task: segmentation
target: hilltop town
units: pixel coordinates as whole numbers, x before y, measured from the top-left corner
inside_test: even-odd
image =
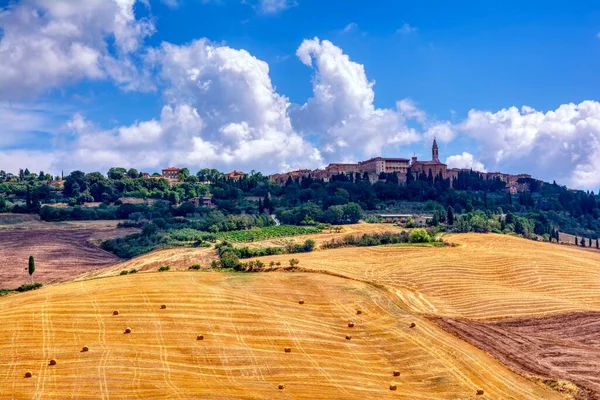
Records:
[[[432,155],[431,160],[422,161],[413,156],[410,160],[405,158],[393,158],[377,157],[356,163],[332,163],[323,169],[310,170],[304,169],[270,175],[270,180],[283,186],[288,180],[301,180],[307,177],[328,181],[333,177],[340,174],[360,174],[363,179],[368,179],[371,183],[375,183],[384,178],[384,174],[396,174],[400,184],[405,184],[412,179],[417,180],[420,176],[433,181],[442,180],[448,180],[450,187],[455,187],[455,183],[461,172],[471,172],[471,169],[449,168],[439,160],[439,147],[435,138],[432,147]],[[533,178],[528,174],[510,174],[499,172],[488,172],[472,171],[478,173],[483,179],[488,180],[498,179],[506,183],[506,190],[513,194],[528,190],[528,185],[525,180]]]

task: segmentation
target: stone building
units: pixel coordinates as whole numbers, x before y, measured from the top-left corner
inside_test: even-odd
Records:
[[[179,177],[177,176],[180,170],[179,168],[174,167],[170,167],[162,170],[162,177],[166,179],[176,179]]]
[[[432,149],[432,159],[428,161],[419,161],[416,156],[413,156],[411,161],[410,168],[416,179],[422,172],[427,176],[431,175],[435,178],[441,174],[442,178],[444,179],[448,178],[447,165],[439,161],[439,151],[436,139],[434,139]]]
[[[390,158],[377,157],[358,163],[359,172],[362,173],[366,172],[370,174],[374,174],[378,175],[381,173],[397,173],[400,180],[403,180],[409,167],[409,160],[404,158]]]
[[[245,177],[247,174],[237,170],[232,171],[232,172],[224,174],[225,177],[229,179],[236,180],[236,181],[243,177]]]
[[[349,173],[359,173],[359,164],[355,163],[333,163],[328,165],[325,169],[326,172],[329,177],[342,173],[348,174]]]

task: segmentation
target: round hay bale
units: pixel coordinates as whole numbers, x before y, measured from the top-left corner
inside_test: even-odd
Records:
[[[57,361],[54,359],[52,359],[49,361],[49,365],[53,366],[57,364]]]
[[[131,332],[131,328],[127,327],[124,332],[126,334],[130,334]]]
[[[393,376],[396,377],[400,376],[400,372],[396,370],[394,371],[393,372]]]
[[[28,371],[25,373],[25,378],[31,378],[32,376],[32,372]]]
[[[348,322],[348,326],[349,328],[353,328],[355,326],[354,322]]]
[[[410,328],[415,328],[416,326],[416,325],[414,322],[410,324]]]
[[[304,300],[299,300],[299,304],[302,305],[304,304]]]
[[[480,389],[478,391],[477,389],[476,395],[484,395],[484,391]]]
[[[346,340],[350,340],[353,338],[349,335],[346,335],[345,338]]]
[[[285,385],[283,384],[279,384],[278,387],[279,390],[283,390],[285,387]]]
[[[289,347],[287,347],[284,349],[285,353],[291,353],[292,349]]]
[[[395,385],[390,385],[389,389],[392,391],[396,391],[397,390],[397,386]]]
[[[119,311],[118,310],[114,310],[116,311],[113,311],[113,315],[115,316],[119,315]]]
[[[83,346],[81,352],[88,352],[89,350],[90,349],[86,346]]]
[[[361,315],[362,313],[362,311],[361,310],[357,310],[356,313],[357,315]]]
[[[167,307],[167,306],[163,304],[163,306],[162,304],[160,308],[162,309],[166,309]]]
[[[197,340],[204,340],[204,336],[202,335],[198,335],[197,338]]]

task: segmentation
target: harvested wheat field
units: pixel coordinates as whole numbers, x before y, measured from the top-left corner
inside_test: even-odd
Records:
[[[275,399],[279,398],[342,399],[561,399],[565,397],[542,384],[513,373],[482,351],[444,331],[435,324],[406,310],[393,294],[364,283],[326,275],[307,273],[235,274],[204,272],[170,272],[141,274],[68,283],[0,299],[0,397],[53,399],[76,398],[104,399],[163,398]]]
[[[576,247],[537,242],[504,235],[484,234],[459,234],[446,236],[447,240],[460,246],[439,248],[434,247],[394,246],[359,248],[347,248],[293,255],[300,260],[299,268],[336,274],[382,285],[391,290],[414,311],[434,315],[480,319],[539,315],[549,313],[580,311],[600,311],[600,252],[585,250]],[[262,258],[263,262],[281,261],[284,266],[291,257],[283,255]]]
[[[80,222],[77,228],[68,227],[56,228],[32,229],[16,227],[15,229],[0,229],[0,242],[2,246],[0,252],[0,288],[14,288],[29,281],[29,276],[26,270],[29,256],[34,255],[36,263],[35,281],[45,284],[70,280],[85,271],[101,268],[114,264],[120,260],[116,256],[99,248],[99,243],[104,240],[129,234],[138,230],[116,228],[114,221],[108,222],[101,223],[94,222],[86,229],[78,228],[86,225]]]
[[[192,265],[197,264],[206,267],[210,266],[211,261],[218,260],[217,254],[214,248],[174,248],[170,249],[157,250],[129,260],[120,262],[109,267],[86,272],[74,279],[77,280],[86,280],[92,278],[114,276],[118,275],[121,271],[135,269],[140,272],[156,271],[161,266],[169,266],[171,270],[186,270]]]
[[[139,272],[155,271],[161,266],[169,266],[171,270],[187,270],[190,266],[197,264],[208,268],[213,260],[218,260],[215,248],[173,248],[154,251],[144,255],[122,262],[110,267],[83,273],[75,280],[84,280],[95,277],[105,277],[118,275],[123,270],[135,269]],[[355,224],[342,226],[340,232],[331,232],[327,230],[321,233],[278,238],[251,242],[244,242],[234,243],[234,246],[241,247],[247,246],[251,248],[282,247],[288,243],[301,243],[308,239],[313,239],[318,247],[325,242],[351,234],[357,234],[390,232],[399,232],[398,228],[389,224]]]

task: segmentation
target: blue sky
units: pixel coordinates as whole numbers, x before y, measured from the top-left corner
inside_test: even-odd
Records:
[[[574,4],[562,1],[480,1],[238,0],[87,0],[76,3],[65,0],[0,1],[0,70],[8,71],[0,81],[0,169],[12,171],[21,166],[57,172],[64,169],[102,170],[116,164],[154,171],[169,163],[192,168],[255,169],[268,173],[301,167],[316,168],[333,161],[354,161],[378,155],[428,158],[432,136],[439,137],[442,158],[451,166],[511,172],[529,172],[542,179],[595,190],[600,186],[600,98],[600,3],[589,1]]]

